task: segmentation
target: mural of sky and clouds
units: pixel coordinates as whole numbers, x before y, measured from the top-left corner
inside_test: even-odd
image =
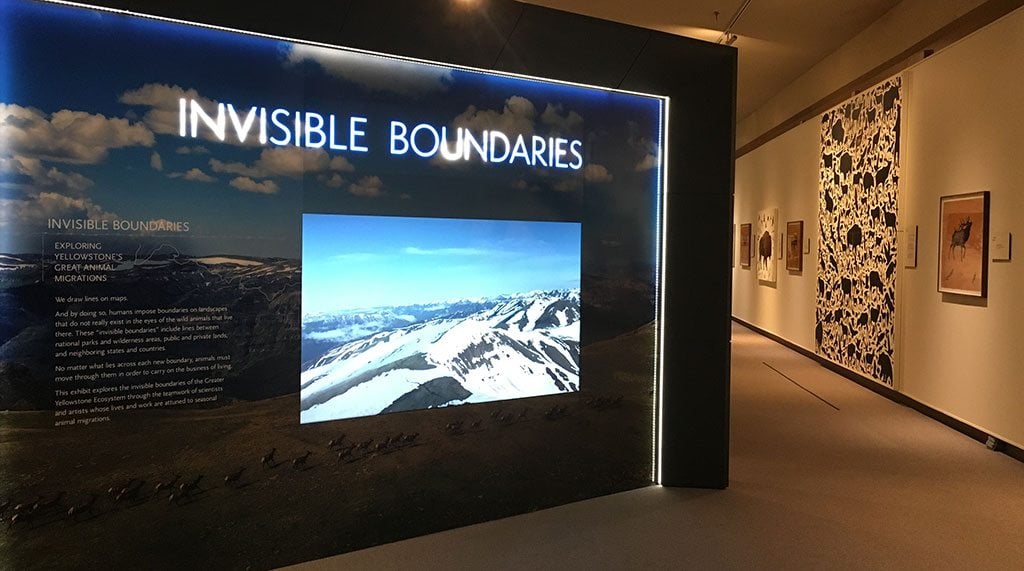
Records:
[[[33,252],[49,217],[189,221],[192,229],[181,241],[183,252],[299,257],[301,212],[567,221],[582,221],[595,239],[583,239],[605,255],[652,256],[656,201],[661,105],[658,99],[485,74],[58,5],[13,0],[0,5],[0,42],[5,59],[0,77],[0,252]],[[223,102],[244,110],[254,106],[366,117],[367,153],[344,152],[219,141],[206,130],[196,139],[178,134],[178,100],[184,96],[212,109]],[[518,164],[451,163],[387,153],[390,120],[518,134],[583,140],[584,167],[575,171],[545,169]]]

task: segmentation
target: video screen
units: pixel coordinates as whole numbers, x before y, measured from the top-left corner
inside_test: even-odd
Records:
[[[379,414],[579,391],[581,223],[303,214],[301,423],[311,423]]]

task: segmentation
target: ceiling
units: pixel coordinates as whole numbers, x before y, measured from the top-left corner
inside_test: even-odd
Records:
[[[751,0],[731,30],[739,37],[732,45],[738,49],[737,119],[742,120],[805,72],[898,4],[900,0]],[[722,36],[722,30],[747,0],[525,0],[529,3],[714,42]]]

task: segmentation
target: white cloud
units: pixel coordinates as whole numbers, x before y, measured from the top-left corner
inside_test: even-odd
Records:
[[[248,192],[263,194],[275,194],[279,190],[276,184],[271,180],[267,180],[259,182],[255,181],[251,178],[242,176],[234,179],[228,184],[236,189]]]
[[[195,89],[185,89],[176,85],[150,83],[144,85],[137,89],[127,91],[120,96],[119,101],[124,104],[150,107],[143,117],[143,121],[153,132],[161,134],[179,134],[179,98],[194,99],[200,103],[204,109],[216,108],[217,102],[207,98],[201,97]]]
[[[46,168],[40,160],[20,156],[6,157],[0,156],[0,173],[8,173],[24,175],[30,178],[37,191],[42,187],[74,193],[80,193],[94,185],[92,180],[78,173],[61,171],[55,167]]]
[[[585,180],[590,183],[599,183],[610,182],[613,178],[611,174],[605,166],[596,163],[592,163],[583,168],[582,173]]]
[[[150,161],[150,165],[154,170],[161,171],[163,170],[163,165],[162,160],[159,154],[155,151],[151,154]]]
[[[521,135],[531,135],[534,131],[534,124],[536,116],[536,109],[532,102],[521,96],[513,95],[507,99],[501,110],[481,109],[471,105],[453,120],[453,126],[467,128],[476,133],[480,133],[485,130],[498,130],[510,136]]]
[[[181,178],[189,181],[207,183],[215,182],[217,179],[207,174],[198,168],[192,168],[185,172],[178,172],[168,174],[169,178]]]
[[[655,154],[647,154],[639,161],[635,167],[635,171],[640,172],[655,168],[659,166],[660,160]]]
[[[355,168],[348,160],[345,156],[335,156],[330,161],[328,167],[331,171],[350,172],[354,172]]]
[[[199,145],[194,146],[181,146],[174,151],[178,154],[189,155],[194,155],[209,154],[210,152],[206,147]]]
[[[0,199],[0,223],[4,224],[43,225],[48,218],[60,217],[65,218],[83,218],[93,220],[116,220],[121,218],[113,213],[106,211],[86,197],[70,197],[54,192],[42,192],[27,199]]]
[[[305,172],[320,172],[328,169],[330,162],[329,154],[322,149],[312,149],[292,147],[281,147],[279,148],[264,149],[254,166],[271,176],[279,175],[294,178],[301,178]]]
[[[0,103],[0,141],[4,141],[4,148],[0,152],[4,156],[19,155],[28,158],[54,162],[77,164],[95,164],[105,160],[110,149],[134,146],[151,146],[156,143],[153,134],[146,126],[120,118],[108,118],[102,115],[70,110],[60,110],[48,116],[41,111],[14,104]]]
[[[232,174],[249,177],[262,177],[266,175],[265,171],[253,166],[238,162],[226,162],[215,159],[210,159],[209,164],[211,168],[214,172]]]
[[[641,135],[639,126],[637,123],[630,121],[627,126],[629,130],[627,142],[631,148],[638,152],[641,158],[634,167],[635,172],[640,172],[652,169],[660,166],[659,145],[653,141]]]
[[[583,117],[574,111],[569,111],[563,116],[562,114],[564,110],[562,105],[553,105],[549,103],[540,117],[542,123],[550,128],[553,134],[565,134],[575,132],[581,129],[584,122]]]
[[[375,176],[362,177],[358,182],[349,186],[348,192],[356,196],[371,197],[377,197],[383,195],[383,182],[379,177]]]
[[[442,67],[425,65],[389,58],[384,66],[379,58],[356,53],[307,45],[295,44],[287,55],[286,66],[297,66],[309,61],[318,64],[328,75],[355,83],[372,92],[388,92],[413,97],[447,91],[453,80],[451,70]]]
[[[317,173],[329,171],[354,172],[355,168],[345,157],[337,156],[332,158],[324,149],[314,149],[290,147],[264,149],[257,160],[251,165],[238,162],[226,162],[211,158],[209,163],[213,171],[254,178],[267,178],[281,176],[292,178],[300,178],[307,173]]]
[[[510,184],[513,189],[521,191],[526,191],[535,192],[540,191],[540,187],[536,184],[532,184],[526,180],[521,178],[517,180]]]
[[[196,101],[205,110],[213,114],[217,108],[219,101],[200,95],[196,89],[192,88],[187,89],[180,86],[156,83],[147,83],[136,89],[127,91],[120,96],[119,101],[124,104],[148,107],[141,121],[156,134],[179,135],[179,100],[183,98]],[[249,137],[245,143],[238,142],[236,138],[227,137],[225,141],[219,140],[211,129],[199,129],[198,138],[212,143],[224,143],[246,147],[260,146],[257,137]],[[180,154],[205,154],[209,152],[204,146],[190,146],[177,147],[176,152]],[[248,112],[249,106],[240,106],[235,109],[242,113]]]
[[[581,186],[581,182],[579,178],[567,178],[556,183],[553,187],[556,191],[563,192],[570,192],[579,189]]]
[[[338,174],[335,173],[330,175],[323,174],[318,176],[318,180],[319,180],[327,186],[331,188],[341,188],[346,182],[346,180]]]
[[[613,180],[613,176],[605,166],[596,163],[592,163],[580,170],[570,177],[563,178],[553,185],[553,189],[560,192],[571,192],[580,189],[585,182],[589,184],[596,184],[609,182]]]

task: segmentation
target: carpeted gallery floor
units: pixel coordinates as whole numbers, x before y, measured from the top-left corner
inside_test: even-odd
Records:
[[[1024,465],[905,407],[892,402],[830,372],[811,361],[739,325],[733,325],[731,484],[724,492],[651,487],[368,549],[295,567],[299,571],[433,569],[442,570],[607,569],[955,569],[973,570],[1024,569]]]

